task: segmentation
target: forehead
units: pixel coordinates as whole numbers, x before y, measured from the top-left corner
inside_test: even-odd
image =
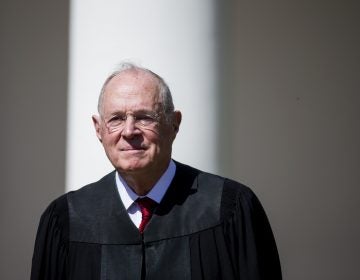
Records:
[[[125,71],[115,76],[109,81],[104,90],[102,105],[104,111],[123,110],[150,109],[156,109],[160,105],[159,94],[159,83],[157,79],[149,73],[142,71],[128,70],[130,71]]]

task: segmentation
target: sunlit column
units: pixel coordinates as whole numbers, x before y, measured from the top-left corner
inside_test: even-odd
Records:
[[[131,1],[109,0],[104,1],[86,0],[73,0],[71,4],[70,55],[67,154],[67,169],[66,190],[76,189],[90,182],[97,180],[113,169],[106,157],[92,127],[91,115],[96,113],[97,99],[102,84],[108,74],[114,70],[119,62],[125,60],[131,61],[151,69],[162,76],[168,83],[172,91],[176,108],[183,112],[183,122],[174,145],[173,157],[177,160],[208,171],[216,171],[216,142],[215,65],[213,3],[207,0],[192,1],[188,0],[180,1],[161,0],[157,1]]]

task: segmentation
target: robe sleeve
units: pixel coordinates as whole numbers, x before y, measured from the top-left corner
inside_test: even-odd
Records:
[[[69,230],[68,213],[66,197],[62,196],[50,204],[41,217],[37,233],[34,250],[32,261],[31,280],[63,280],[67,279],[67,267],[68,245],[68,234]]]
[[[221,220],[220,224],[206,230],[193,234],[190,238],[191,268],[192,279],[199,279],[203,280],[207,279],[246,280],[281,280],[282,278],[279,258],[275,241],[269,222],[263,208],[254,193],[247,187],[234,181],[226,179],[224,183],[221,201],[220,214]]]
[[[233,212],[225,224],[225,232],[230,245],[230,250],[237,267],[237,273],[240,279],[251,279],[266,280],[264,279],[278,280],[282,279],[280,263],[277,249],[274,237],[267,217],[263,208],[255,194],[248,188],[244,186],[238,187],[236,182],[230,180],[225,183],[230,187],[230,191],[224,195],[229,195],[228,200],[232,206]]]

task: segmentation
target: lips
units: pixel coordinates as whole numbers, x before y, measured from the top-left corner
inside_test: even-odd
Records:
[[[145,150],[145,148],[143,147],[124,147],[119,150],[121,151],[136,151]]]

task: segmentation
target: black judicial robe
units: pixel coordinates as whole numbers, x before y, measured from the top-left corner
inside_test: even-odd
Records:
[[[249,188],[231,180],[203,172],[177,162],[177,169],[174,179],[142,235],[130,219],[122,203],[116,187],[114,171],[99,181],[64,195],[52,202],[41,217],[37,235],[32,263],[31,280],[51,280],[70,279],[74,280],[169,279],[173,280],[200,279],[239,279],[250,280],[267,279],[276,280],[281,279],[280,263],[273,235],[265,213],[257,198]]]

